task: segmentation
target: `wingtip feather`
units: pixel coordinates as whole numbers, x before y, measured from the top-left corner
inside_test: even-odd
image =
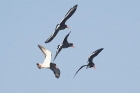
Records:
[[[49,43],[49,41],[47,40],[43,43]]]
[[[78,4],[77,4],[73,7],[76,7],[77,9]]]
[[[42,45],[38,45],[39,49],[41,46]]]

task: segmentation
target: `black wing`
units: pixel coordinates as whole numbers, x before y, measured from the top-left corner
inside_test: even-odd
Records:
[[[101,49],[97,49],[95,52],[91,53],[91,54],[88,59],[88,62],[92,62],[93,58],[97,56],[103,49],[104,48],[99,48]]]
[[[69,35],[71,32],[71,30],[66,36],[63,41],[63,44],[67,44],[68,43],[67,39]]]
[[[52,41],[59,31],[59,29],[56,29],[54,33],[44,42],[46,43],[50,43],[48,42]]]
[[[70,9],[62,20],[60,24],[65,24],[66,21],[73,15],[76,10],[78,5],[75,5],[74,7]]]
[[[59,68],[52,67],[54,68],[50,68],[54,73],[56,78],[59,78],[60,76],[60,72]]]
[[[54,61],[58,54],[62,49],[62,45],[58,45],[58,49],[57,47],[58,51],[57,49],[56,54],[53,60]]]
[[[76,73],[73,78],[75,77],[79,70],[83,68],[84,66],[88,66],[86,65],[84,65],[80,67]]]

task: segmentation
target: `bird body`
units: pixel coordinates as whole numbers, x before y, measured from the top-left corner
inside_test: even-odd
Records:
[[[66,37],[64,39],[62,44],[58,45],[57,49],[56,54],[53,61],[54,61],[58,54],[62,49],[63,48],[73,47],[74,49],[73,43],[69,43],[67,40],[68,37],[71,31],[66,35]]]
[[[74,7],[70,9],[60,23],[56,25],[56,27],[54,33],[44,42],[47,43],[48,43],[54,39],[54,37],[58,34],[59,30],[64,30],[65,28],[69,28],[65,23],[74,13],[76,10],[78,5],[75,5]]]
[[[89,68],[90,68],[94,67],[95,69],[95,65],[92,60],[93,60],[93,58],[97,56],[103,49],[104,48],[99,48],[101,49],[97,49],[95,52],[91,53],[89,57],[88,58],[88,64],[86,65],[81,66],[78,70],[74,76],[75,77],[79,70],[86,66],[87,66],[86,69]]]
[[[42,46],[40,45],[38,45],[38,46],[45,56],[45,59],[43,63],[37,63],[37,65],[39,69],[44,68],[51,69],[54,73],[56,78],[59,78],[60,76],[60,72],[59,67],[58,69],[55,63],[51,63],[51,56],[52,56],[51,52]]]

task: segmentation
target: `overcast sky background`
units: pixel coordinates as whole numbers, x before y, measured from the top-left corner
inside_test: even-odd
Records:
[[[140,93],[140,40],[140,0],[74,0],[76,1],[68,0],[25,0],[1,0],[0,3],[0,65],[0,89],[1,93]],[[71,48],[63,49],[54,61],[57,65],[61,71],[61,75],[59,79],[55,78],[55,77],[52,71],[48,69],[38,69],[35,63],[42,63],[44,60],[44,56],[40,49],[36,46],[39,44],[50,50],[52,53],[52,59],[53,59],[58,45],[61,44],[64,38],[69,32],[72,31],[68,38],[69,43],[74,43],[75,49]],[[78,7],[74,15],[65,23],[71,28],[69,29],[61,30],[53,40],[52,42],[45,44],[46,39],[54,32],[56,26],[62,19],[67,12],[72,7],[78,3]],[[104,48],[104,50],[93,60],[96,66],[96,71],[92,68],[88,69],[84,68],[81,70],[79,72],[73,80],[74,73],[78,70],[80,66],[87,64],[88,56],[93,52],[100,48]]]

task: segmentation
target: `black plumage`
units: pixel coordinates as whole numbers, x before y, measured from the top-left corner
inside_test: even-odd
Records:
[[[95,52],[91,53],[89,57],[88,58],[88,64],[86,65],[81,66],[78,70],[74,76],[75,77],[79,70],[86,66],[88,67],[85,69],[93,67],[95,68],[95,65],[92,60],[93,60],[93,58],[97,56],[104,48],[99,48],[101,49],[97,49]]]
[[[55,63],[50,63],[50,68],[54,73],[56,78],[59,78],[60,76],[60,72],[59,68],[57,68]]]
[[[54,61],[58,54],[62,49],[63,48],[73,47],[74,49],[74,47],[73,43],[69,43],[67,40],[68,37],[71,32],[71,30],[66,36],[64,39],[62,44],[60,45],[58,45],[57,49],[56,54],[53,61]]]
[[[76,10],[78,5],[75,5],[74,7],[70,9],[60,23],[58,24],[57,25],[54,32],[45,42],[46,43],[50,43],[48,42],[52,41],[59,31],[60,30],[64,30],[65,28],[69,28],[65,23],[74,13]]]

